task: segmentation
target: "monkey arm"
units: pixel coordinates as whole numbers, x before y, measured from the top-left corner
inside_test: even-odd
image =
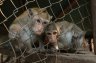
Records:
[[[10,39],[15,38],[17,37],[17,33],[21,30],[21,26],[18,24],[14,24],[10,26],[9,31],[9,37]]]

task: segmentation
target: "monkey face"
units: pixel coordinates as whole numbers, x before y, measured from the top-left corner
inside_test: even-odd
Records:
[[[58,35],[56,30],[52,30],[54,31],[50,31],[46,33],[46,36],[48,40],[48,42],[52,44],[57,43],[57,35]]]
[[[30,24],[32,25],[30,25],[32,29],[31,30],[37,35],[41,35],[43,33],[44,29],[48,24],[50,21],[52,17],[53,16],[50,16],[46,9],[42,8],[41,9],[39,8],[35,8],[33,9],[29,9],[29,13],[30,15],[28,16],[31,16],[31,19],[30,19],[32,23]]]
[[[34,23],[32,28],[34,33],[37,35],[41,35],[43,32],[45,27],[48,25],[49,21],[49,20],[44,19],[38,16],[34,16],[33,21],[34,19]]]

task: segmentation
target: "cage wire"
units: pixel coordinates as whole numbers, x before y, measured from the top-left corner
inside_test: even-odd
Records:
[[[49,14],[51,14],[53,17],[52,21],[63,20],[64,20],[75,23],[76,24],[82,29],[85,31],[92,30],[91,16],[90,7],[90,0],[41,0],[43,1],[39,0],[19,0],[21,1],[17,0],[0,0],[0,36],[1,34],[0,43],[0,50],[1,48],[0,52],[4,52],[0,54],[3,54],[7,52],[8,56],[7,54],[8,59],[10,56],[10,59],[9,60],[5,60],[5,62],[12,63],[21,62],[19,63],[29,62],[27,61],[29,60],[25,61],[27,58],[28,57],[33,56],[33,58],[29,58],[33,61],[30,63],[37,63],[39,62],[44,63],[48,63],[45,60],[47,59],[48,55],[47,53],[43,54],[41,53],[37,53],[39,52],[35,49],[35,51],[33,53],[25,55],[26,49],[26,47],[23,52],[19,47],[19,53],[18,55],[14,48],[12,44],[11,39],[3,39],[1,38],[5,37],[5,34],[7,34],[10,33],[8,27],[9,29],[9,27],[14,20],[16,18],[26,10],[29,8],[33,7],[46,8],[48,10]],[[56,59],[55,63],[57,63],[57,55],[58,54],[54,53],[56,55]],[[23,29],[27,24],[24,26],[21,28]],[[2,48],[4,48],[7,50],[2,50]],[[3,59],[1,60],[0,61],[2,61],[3,63],[4,59]],[[34,44],[34,48],[37,48],[35,46]],[[10,53],[8,52],[13,51]],[[7,38],[8,36],[6,35],[6,36]],[[31,38],[30,36],[29,40]]]

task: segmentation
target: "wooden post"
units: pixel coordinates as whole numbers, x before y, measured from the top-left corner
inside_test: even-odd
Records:
[[[91,8],[92,16],[93,28],[93,36],[94,48],[94,52],[96,55],[96,0],[91,0]]]

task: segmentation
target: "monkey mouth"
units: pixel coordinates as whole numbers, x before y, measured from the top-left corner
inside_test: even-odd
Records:
[[[36,32],[37,35],[41,35],[42,33],[42,31],[36,31]]]

